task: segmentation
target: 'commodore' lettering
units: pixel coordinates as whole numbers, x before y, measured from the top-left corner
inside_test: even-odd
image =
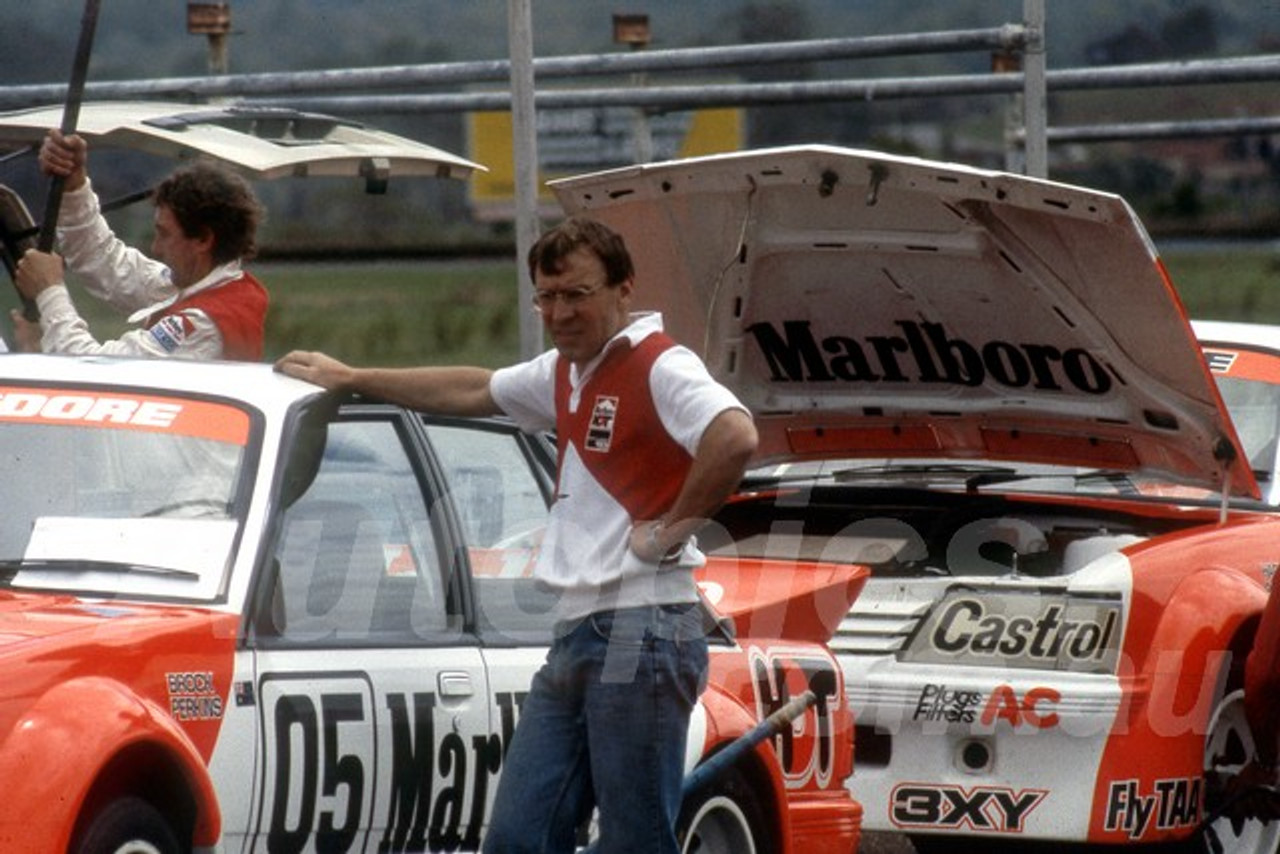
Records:
[[[40,419],[59,422],[79,422],[123,424],[155,428],[169,427],[182,410],[182,405],[166,402],[80,395],[49,395],[25,392],[0,393],[0,419]]]
[[[949,603],[938,620],[930,638],[934,648],[945,653],[984,656],[1019,657],[1052,661],[1064,656],[1074,661],[1101,660],[1108,651],[1115,632],[1118,613],[1114,610],[1107,611],[1100,621],[1064,619],[1064,605],[1056,602],[1050,604],[1037,615],[1008,617],[987,612],[982,599],[960,598]]]
[[[979,344],[949,336],[941,323],[896,320],[900,335],[868,336],[861,342],[848,336],[830,336],[817,340],[806,320],[783,321],[781,328],[765,321],[748,326],[768,364],[772,382],[833,382],[940,383],[974,387],[989,381],[1011,388],[1033,388],[1044,391],[1076,390],[1091,395],[1106,395],[1114,385],[1110,372],[1083,348],[1060,349],[1050,345],[993,340]]]

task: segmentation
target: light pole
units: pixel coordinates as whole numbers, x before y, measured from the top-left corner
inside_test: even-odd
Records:
[[[515,175],[515,212],[517,288],[518,305],[527,306],[523,262],[541,230],[538,212],[538,167],[537,126],[533,64],[532,0],[508,0],[508,38],[509,46],[513,151]],[[542,351],[544,342],[541,324],[529,310],[517,311],[519,322],[520,354],[522,359],[531,359]]]
[[[231,15],[229,2],[187,2],[187,25],[189,33],[195,35],[206,35],[208,39],[208,70],[211,75],[223,75],[228,73],[229,65],[228,61],[227,38],[230,33]]]
[[[627,44],[634,51],[642,50],[650,43],[651,37],[648,14],[613,13],[613,41],[617,44]],[[637,163],[646,163],[653,160],[653,147],[652,136],[645,107],[636,108],[633,130],[634,137],[635,157]],[[644,85],[645,77],[644,73],[635,73],[632,80],[634,86],[639,87]]]

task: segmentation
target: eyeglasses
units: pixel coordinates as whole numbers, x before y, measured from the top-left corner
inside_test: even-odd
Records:
[[[531,298],[534,309],[539,312],[552,312],[558,300],[569,308],[573,308],[578,306],[605,286],[603,282],[595,285],[578,287],[556,290],[538,289],[534,291]]]

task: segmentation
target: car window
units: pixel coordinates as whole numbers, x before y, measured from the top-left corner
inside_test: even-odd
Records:
[[[59,587],[124,595],[135,593],[202,599],[218,595],[239,524],[237,498],[246,480],[255,418],[250,412],[228,403],[128,391],[104,393],[96,389],[0,387],[0,508],[0,560],[21,567],[14,586]]]
[[[465,532],[476,595],[479,630],[490,640],[540,644],[550,639],[553,596],[537,585],[531,575],[541,547],[548,514],[548,503],[540,473],[527,452],[520,433],[510,429],[489,430],[444,424],[427,424],[428,434],[444,469],[448,491]]]
[[[1227,377],[1218,377],[1218,385],[1251,466],[1258,473],[1270,474],[1275,466],[1277,454],[1277,437],[1280,433],[1280,385],[1252,380]]]
[[[272,567],[279,573],[272,593],[269,616],[259,632],[289,644],[330,645],[417,643],[456,636],[462,620],[449,606],[444,572],[421,483],[397,423],[387,420],[342,421],[331,425],[320,469],[306,491],[286,511]]]
[[[2,494],[15,499],[3,505],[10,508],[27,507],[44,512],[112,518],[139,517],[203,518],[229,516],[243,448],[236,444],[195,437],[174,438],[165,434],[46,426],[6,426],[4,443],[9,447],[5,460]]]

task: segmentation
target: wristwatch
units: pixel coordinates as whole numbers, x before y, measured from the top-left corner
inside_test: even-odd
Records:
[[[660,530],[666,527],[665,523],[660,519],[653,522],[649,530],[648,542],[649,550],[652,554],[659,555],[657,563],[662,564],[676,563],[685,547],[685,540],[678,541],[663,552],[658,539]]]

